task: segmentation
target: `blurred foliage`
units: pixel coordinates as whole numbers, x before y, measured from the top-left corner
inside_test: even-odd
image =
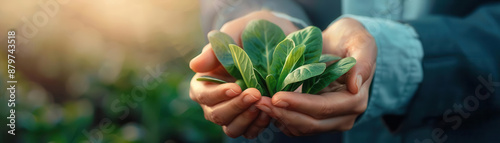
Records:
[[[182,59],[176,59],[166,64],[165,71],[159,79],[157,87],[147,90],[143,83],[143,77],[147,76],[134,71],[129,71],[120,79],[119,84],[104,85],[97,80],[90,79],[91,88],[80,97],[60,103],[54,103],[49,93],[36,83],[26,81],[20,82],[18,91],[16,111],[17,120],[16,125],[17,136],[3,136],[0,140],[17,140],[21,142],[77,142],[90,140],[84,132],[89,132],[97,140],[102,138],[102,142],[163,142],[167,141],[182,142],[221,142],[223,134],[220,127],[204,119],[202,110],[199,105],[189,99],[188,95],[189,81],[194,73],[185,74],[189,71],[187,62]],[[138,87],[146,91],[146,95],[133,93],[133,89]],[[109,127],[103,129],[101,124],[104,120],[110,123]],[[134,100],[134,96],[141,95],[144,100]],[[6,106],[1,106],[0,111],[7,111]],[[7,124],[7,120],[0,120],[0,124]],[[1,103],[6,103],[7,98],[3,98]],[[2,118],[9,115],[2,112]],[[151,81],[152,85],[157,81]],[[96,134],[102,134],[99,138]]]
[[[47,24],[37,28],[37,33],[25,43],[17,45],[16,58],[16,77],[18,81],[16,99],[16,136],[8,135],[6,126],[9,107],[5,106],[8,96],[0,96],[0,121],[1,127],[0,142],[84,142],[93,141],[87,134],[103,142],[222,142],[223,134],[220,127],[206,120],[199,105],[189,99],[189,83],[194,73],[188,68],[188,61],[198,53],[206,42],[200,26],[199,5],[197,0],[175,1],[150,0],[138,1],[127,1],[111,0],[107,1],[91,0],[80,1],[76,0],[60,5],[55,17],[49,17]],[[33,16],[43,10],[35,0],[0,1],[0,33],[13,29],[17,31],[19,39],[23,37],[22,28],[26,23],[23,18],[30,20]],[[2,68],[0,75],[0,93],[7,95],[6,86],[7,71]],[[0,34],[0,45],[7,45],[4,34]],[[0,59],[0,66],[7,67],[5,57]],[[149,80],[145,86],[144,78],[158,76]],[[8,55],[3,49],[0,53],[2,57]],[[157,68],[162,69],[161,73],[156,74]]]

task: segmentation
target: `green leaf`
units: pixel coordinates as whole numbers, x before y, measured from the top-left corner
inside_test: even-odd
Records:
[[[287,57],[287,56],[295,46],[294,42],[290,39],[287,38],[282,41],[277,45],[273,54],[273,60],[270,69],[269,75],[273,74],[274,75],[280,75],[283,68],[283,66],[285,63],[286,58],[283,57]]]
[[[322,54],[319,60],[320,63],[324,63],[333,61],[341,59],[341,57],[336,56],[328,54]]]
[[[276,80],[274,75],[272,74],[268,75],[266,78],[266,82],[268,89],[269,95],[271,95],[271,96],[275,94],[276,92]]]
[[[303,54],[301,57],[297,62],[292,69],[292,71],[305,64],[305,58]]]
[[[235,44],[234,40],[228,35],[222,32],[216,31],[212,31],[208,33],[208,39],[216,56],[219,61],[224,67],[229,74],[237,79],[242,79],[242,77],[239,71],[235,66],[229,48],[229,44]]]
[[[341,76],[347,72],[356,64],[356,60],[352,57],[348,57],[342,59],[326,68],[325,72],[320,75],[305,81],[302,88],[302,92],[305,93],[315,94],[317,93]]]
[[[245,51],[236,45],[232,44],[229,45],[230,52],[234,61],[235,66],[237,67],[241,74],[246,86],[249,88],[257,88],[261,93],[263,92],[261,86],[260,86],[258,81],[254,72],[252,63],[249,57],[245,52]]]
[[[281,90],[283,85],[282,85],[284,80],[288,74],[292,71],[294,67],[299,67],[297,66],[296,66],[299,60],[300,59],[301,59],[303,54],[304,54],[305,49],[305,45],[301,44],[293,48],[287,56],[285,62],[285,63],[283,66],[277,82],[277,86],[276,86],[278,91]]]
[[[242,79],[239,79],[234,82],[239,85],[243,92],[246,88],[247,90],[247,87],[245,83]]]
[[[290,84],[286,87],[285,86],[285,91],[294,91],[299,87],[301,86],[299,85],[302,85],[304,81],[299,81],[301,82],[298,82]]]
[[[281,89],[285,88],[285,86],[289,85],[289,84],[298,82],[303,81],[312,77],[319,75],[325,71],[326,65],[325,63],[314,63],[310,64],[304,65],[296,69],[286,76],[286,77],[281,88]]]
[[[280,27],[266,20],[255,20],[248,23],[242,34],[242,38],[243,49],[235,45],[233,39],[229,36],[221,32],[211,32],[207,35],[217,57],[229,74],[238,79],[236,82],[243,90],[247,88],[256,88],[265,96],[272,95],[281,90],[290,91],[296,90],[300,85],[304,85],[302,92],[307,93],[316,93],[346,72],[355,64],[354,58],[347,58],[339,60],[341,58],[331,55],[322,55],[322,34],[319,28],[312,26],[308,27],[285,36]],[[326,62],[330,62],[340,60],[331,66],[326,67]],[[209,78],[199,80],[211,80],[217,82],[225,81],[220,81]]]
[[[273,56],[274,50],[277,44],[285,38],[285,34],[280,27],[268,21],[264,20],[253,20],[255,21],[250,21],[244,30],[242,34],[243,47],[246,52],[250,58],[255,67],[260,73],[264,75],[268,75],[270,68]]]
[[[312,26],[310,26],[301,30],[294,32],[290,34],[286,37],[291,39],[295,42],[295,46],[296,45],[304,44],[307,48],[305,54],[305,64],[315,63],[319,61],[322,51],[322,34],[320,29],[316,27]]]
[[[302,82],[298,82],[290,84],[283,89],[281,90],[286,91],[295,91],[299,86],[300,88],[300,84],[301,86],[303,82],[301,81]],[[292,69],[292,71],[303,65],[304,65],[304,61],[305,61],[304,55],[302,55],[302,57],[297,62]]]
[[[225,81],[214,77],[203,75],[205,76],[202,76],[196,79],[198,81],[207,81],[221,84],[226,83],[228,82]]]
[[[261,92],[261,95],[263,96],[267,96],[271,95],[269,94],[265,78],[264,77],[257,69],[253,68],[254,71],[256,75],[257,80],[260,86],[264,89],[261,90],[265,92]]]

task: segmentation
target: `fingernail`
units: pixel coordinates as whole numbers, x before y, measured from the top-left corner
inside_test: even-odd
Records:
[[[258,100],[258,99],[251,94],[247,94],[244,98],[243,101],[246,103],[252,103]]]
[[[253,105],[248,109],[250,112],[254,112],[257,111],[257,107]]]
[[[357,80],[356,85],[357,83],[358,90],[360,90],[362,82],[362,76],[361,75],[357,75]]]
[[[271,113],[272,111],[270,108],[264,105],[256,105],[259,109],[267,113]]]
[[[226,91],[226,95],[229,97],[233,97],[239,94],[240,93],[238,93],[232,89],[230,89]]]
[[[279,101],[275,104],[274,105],[281,108],[285,108],[289,106],[290,105],[286,102],[281,100]]]

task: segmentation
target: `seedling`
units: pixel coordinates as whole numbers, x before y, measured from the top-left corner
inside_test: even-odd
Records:
[[[353,57],[342,58],[326,54],[322,54],[322,37],[321,30],[313,25],[285,36],[284,32],[277,25],[265,20],[255,20],[248,23],[242,34],[242,38],[243,49],[237,46],[232,38],[223,32],[213,31],[208,34],[208,38],[216,55],[217,58],[231,76],[237,79],[236,83],[238,83],[243,90],[247,88],[256,88],[265,96],[271,96],[280,91],[295,91],[301,84],[303,93],[315,94],[324,88],[351,69],[355,65],[356,61]],[[226,83],[226,81],[207,76],[196,79],[200,81],[206,81],[218,83]],[[335,61],[335,63],[327,67],[325,63]]]

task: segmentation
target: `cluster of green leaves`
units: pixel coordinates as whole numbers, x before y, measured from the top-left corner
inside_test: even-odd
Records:
[[[250,88],[256,88],[265,96],[271,96],[280,91],[295,91],[301,84],[303,93],[315,94],[345,73],[357,62],[352,57],[342,58],[326,54],[322,54],[322,37],[321,30],[315,26],[310,26],[298,31],[292,33],[286,36],[279,26],[265,20],[255,20],[248,23],[241,36],[243,48],[238,47],[230,36],[222,32],[213,31],[208,34],[208,38],[218,59],[230,75],[237,79],[236,83],[243,89]],[[227,82],[213,77],[204,76],[196,79],[200,81],[209,81],[219,83],[225,83]],[[327,67],[326,62],[338,61]]]

